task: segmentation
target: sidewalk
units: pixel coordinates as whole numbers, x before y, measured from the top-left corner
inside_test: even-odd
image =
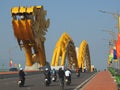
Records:
[[[88,82],[81,90],[119,90],[117,88],[117,84],[114,80],[114,77],[113,79],[109,71],[100,71],[102,72],[98,72],[93,79]]]

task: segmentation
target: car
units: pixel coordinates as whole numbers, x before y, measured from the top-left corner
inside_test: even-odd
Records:
[[[10,68],[9,71],[18,71],[18,69],[16,68]]]

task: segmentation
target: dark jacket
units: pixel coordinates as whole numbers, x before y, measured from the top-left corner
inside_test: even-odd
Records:
[[[25,74],[23,70],[20,70],[19,72],[19,76],[21,79],[25,79]]]
[[[52,70],[51,74],[54,75],[56,75],[56,70]]]
[[[49,70],[48,71],[44,71],[45,78],[50,78],[51,74]]]
[[[64,78],[65,74],[64,70],[60,69],[59,68],[58,73],[59,78]]]

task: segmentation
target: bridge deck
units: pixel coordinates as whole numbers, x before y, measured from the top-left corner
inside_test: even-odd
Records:
[[[100,71],[102,72],[98,72],[95,77],[84,86],[82,90],[119,90],[117,88],[117,84],[114,80],[114,78],[112,78],[111,73],[110,75],[109,71]]]

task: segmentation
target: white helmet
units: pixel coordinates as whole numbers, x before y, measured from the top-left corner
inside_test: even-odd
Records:
[[[23,70],[23,68],[20,68],[20,70]]]
[[[44,69],[47,71],[48,69],[49,68]]]

